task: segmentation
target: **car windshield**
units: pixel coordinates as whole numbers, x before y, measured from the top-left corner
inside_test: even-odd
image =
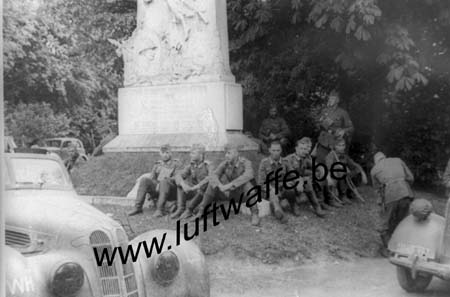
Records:
[[[10,161],[16,184],[21,185],[35,185],[56,187],[67,187],[70,183],[61,166],[57,161],[48,159],[15,158],[12,158]]]
[[[44,143],[45,141],[45,146],[48,147],[55,147],[59,148],[61,145],[61,140],[45,140]]]

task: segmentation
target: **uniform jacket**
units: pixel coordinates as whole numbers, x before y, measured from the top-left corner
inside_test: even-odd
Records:
[[[203,162],[197,163],[191,161],[187,166],[176,175],[176,181],[179,186],[183,180],[187,182],[191,185],[195,185],[202,184],[199,186],[202,186],[208,182],[208,177],[210,173],[210,166],[211,166],[209,161],[204,160]]]
[[[352,134],[354,129],[353,124],[347,112],[343,109],[339,107],[334,108],[326,108],[322,113],[320,119],[320,126],[322,130],[319,136],[318,141],[320,144],[326,147],[331,147],[335,140],[335,132],[339,129],[343,129],[347,138],[350,138],[351,134]]]
[[[264,120],[263,121],[259,131],[259,138],[262,139],[267,138],[271,133],[275,134],[280,138],[284,138],[289,136],[290,132],[290,130],[286,122],[283,118],[280,117],[272,118],[269,117]]]
[[[239,187],[250,181],[254,180],[254,173],[251,162],[247,159],[241,156],[237,160],[234,165],[227,161],[221,162],[214,172],[213,177],[218,178],[222,184],[232,183],[235,188]]]
[[[312,159],[310,155],[306,155],[304,158],[300,157],[295,153],[293,153],[285,157],[288,166],[288,170],[297,170],[302,177],[308,176],[312,176]]]
[[[161,160],[157,161],[153,167],[150,173],[150,178],[155,180],[160,181],[166,178],[174,178],[176,173],[179,169],[181,169],[182,164],[181,163],[178,159],[171,159],[166,162],[165,162]]]
[[[263,185],[269,173],[273,171],[272,177],[274,176],[276,171],[281,168],[281,173],[278,175],[282,177],[278,180],[278,189],[280,190],[282,189],[283,181],[283,176],[287,173],[288,169],[288,166],[286,161],[282,158],[279,159],[281,160],[276,161],[271,158],[272,157],[269,157],[262,159],[259,166],[258,175],[258,181],[260,185]],[[271,181],[270,185],[271,187],[275,187],[275,181]],[[265,185],[261,187],[262,191],[264,192],[266,191],[266,187]]]
[[[374,188],[382,188],[381,193],[384,197],[384,203],[388,203],[396,201],[406,197],[415,197],[409,183],[413,183],[414,179],[413,174],[402,160],[398,158],[382,158],[371,170],[371,176]]]

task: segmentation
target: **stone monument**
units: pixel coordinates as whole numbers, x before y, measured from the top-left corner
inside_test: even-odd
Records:
[[[104,152],[115,152],[158,151],[161,144],[170,143],[175,150],[187,151],[193,143],[204,143],[209,151],[221,150],[224,144],[229,141],[241,144],[245,150],[257,150],[257,144],[242,134],[243,120],[242,88],[231,73],[229,63],[226,0],[137,0],[137,26],[131,37],[121,42],[109,40],[117,46],[117,50],[124,60],[124,87],[119,89],[118,104],[119,135],[104,147]]]

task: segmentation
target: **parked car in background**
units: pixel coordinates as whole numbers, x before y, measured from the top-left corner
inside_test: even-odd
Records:
[[[397,278],[400,285],[403,289],[409,292],[420,292],[425,290],[434,276],[438,277],[444,280],[450,281],[450,199],[448,199],[445,214],[445,218],[434,213],[427,215],[422,212],[414,212],[404,219],[397,227],[393,234],[389,243],[389,250],[393,253],[389,260],[393,264],[397,266]]]
[[[72,158],[72,156],[75,150],[78,152],[80,160],[81,159],[87,162],[88,158],[86,152],[82,143],[79,139],[75,138],[62,137],[60,138],[49,138],[43,140],[43,144],[39,147],[58,154],[64,162]]]
[[[60,158],[56,154],[6,153],[1,161],[5,169],[5,197],[2,197],[5,210],[6,273],[6,297],[147,297],[156,296],[179,297],[188,296],[209,297],[209,278],[204,257],[196,243],[183,241],[178,246],[174,244],[176,239],[175,232],[156,230],[148,231],[129,241],[124,228],[116,221],[92,206],[80,200],[74,189],[68,173]],[[123,263],[118,255],[110,262],[105,258],[98,262],[93,248],[98,248],[100,254],[105,250],[111,251],[118,247],[125,248],[130,245],[135,248],[142,241],[151,242],[153,238],[161,239],[162,233],[166,233],[164,247],[159,254],[155,252],[148,258],[144,252],[135,260],[130,258]]]

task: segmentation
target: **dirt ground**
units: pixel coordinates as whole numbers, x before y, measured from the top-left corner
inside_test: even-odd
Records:
[[[209,218],[209,227],[207,232],[201,233],[196,240],[206,256],[220,257],[226,255],[230,255],[237,260],[255,260],[261,263],[270,264],[288,262],[294,264],[303,264],[321,261],[348,260],[363,257],[378,257],[379,239],[376,231],[378,220],[378,208],[374,191],[369,187],[362,187],[360,191],[367,201],[366,203],[358,203],[331,211],[325,219],[319,218],[314,215],[307,204],[302,205],[302,215],[298,217],[288,214],[288,224],[282,224],[275,220],[272,216],[264,217],[260,227],[251,226],[249,216],[241,214],[236,216],[232,214],[229,220],[225,221],[219,216],[220,224],[212,228],[212,218]],[[145,206],[143,214],[132,217],[125,215],[133,208],[117,206],[104,205],[96,207],[107,213],[112,213],[114,217],[122,223],[130,238],[149,230],[158,228],[171,229],[176,229],[176,220],[170,220],[168,216],[161,218],[152,218],[153,210]],[[445,200],[430,194],[418,191],[417,196],[426,198],[431,200],[437,212],[441,214],[444,208]]]

